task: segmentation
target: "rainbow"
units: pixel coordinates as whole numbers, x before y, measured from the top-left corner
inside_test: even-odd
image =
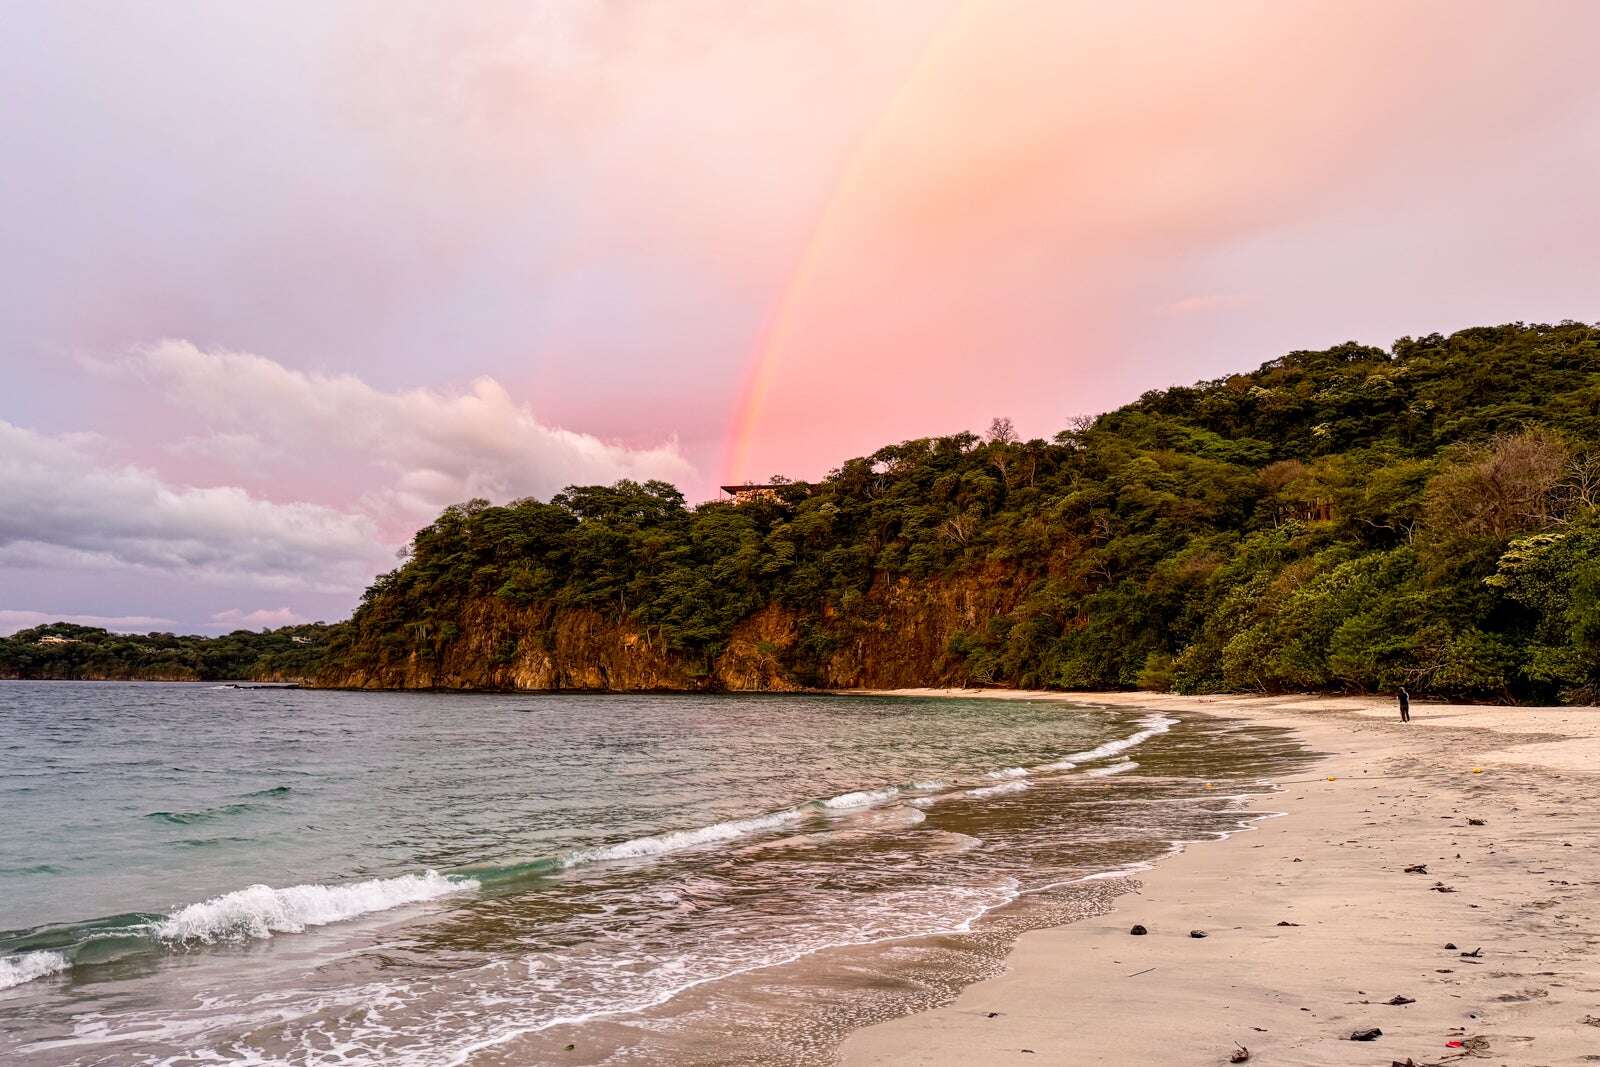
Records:
[[[911,108],[913,102],[972,29],[984,8],[983,0],[961,0],[945,16],[882,111],[855,146],[823,204],[810,237],[755,342],[725,438],[722,482],[730,484],[751,478],[751,449],[760,427],[779,368],[794,357],[792,340],[800,311],[846,236],[851,205],[859,204],[870,188],[871,173],[890,134]]]

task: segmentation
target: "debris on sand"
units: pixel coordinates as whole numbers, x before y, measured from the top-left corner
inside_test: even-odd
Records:
[[[1385,1003],[1392,1005],[1406,1005],[1416,1003],[1415,999],[1402,995],[1398,994]]]
[[[1421,874],[1427,874],[1427,864],[1415,864],[1404,868],[1404,873]]]
[[[1483,950],[1481,946],[1469,952],[1464,951],[1460,953],[1460,958],[1481,958],[1483,954]]]
[[[1454,942],[1450,942],[1445,944],[1444,948],[1447,950],[1457,950],[1458,946]]]
[[[1380,1028],[1371,1028],[1353,1032],[1350,1036],[1349,1040],[1354,1041],[1372,1041],[1382,1036],[1383,1032]]]
[[[1129,931],[1129,935],[1141,936],[1146,935],[1148,932],[1147,928],[1141,924],[1134,924]]]
[[[1194,929],[1189,932],[1189,936],[1192,938],[1199,939],[1206,938],[1208,935],[1206,931],[1198,929]]]
[[[1276,924],[1279,927],[1298,927],[1303,924],[1287,921],[1281,921]]]
[[[1432,891],[1442,893],[1451,893],[1458,892],[1453,887],[1449,886],[1442,882],[1437,882],[1428,888]]]
[[[1469,818],[1466,823],[1470,826],[1482,826],[1486,825],[1486,820],[1479,818]]]
[[[1230,1063],[1242,1063],[1247,1062],[1251,1059],[1251,1054],[1248,1048],[1236,1042],[1236,1048],[1230,1053],[1229,1060]]]

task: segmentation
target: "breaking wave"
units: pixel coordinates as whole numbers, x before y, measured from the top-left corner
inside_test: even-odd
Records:
[[[154,925],[151,933],[158,941],[181,944],[260,939],[279,933],[292,933],[454,893],[478,889],[479,882],[468,878],[450,878],[431,870],[422,873],[337,885],[308,884],[279,889],[264,885],[255,885],[178,909]]]
[[[804,813],[794,808],[746,819],[732,820],[693,829],[676,831],[625,841],[617,844],[580,850],[569,854],[561,860],[561,867],[573,867],[586,863],[654,856],[712,843],[717,843],[780,827],[804,818]]]
[[[892,786],[871,790],[866,790],[844,793],[822,801],[821,806],[827,809],[844,809],[870,806],[893,798],[899,795],[900,791],[899,787]]]
[[[973,789],[968,791],[967,796],[974,798],[985,798],[1021,792],[1030,788],[1030,783],[1025,780],[1018,779],[987,787]]]
[[[69,961],[62,953],[51,951],[34,951],[0,957],[0,991],[43,977],[62,972],[69,967]]]
[[[1137,746],[1152,738],[1166,733],[1179,721],[1157,713],[1140,720],[1141,730],[1126,737],[1106,742],[1094,748],[1066,755],[1062,759],[1043,766],[1040,770],[1069,770],[1081,763],[1107,758]]]

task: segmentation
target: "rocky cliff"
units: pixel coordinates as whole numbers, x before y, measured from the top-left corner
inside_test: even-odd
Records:
[[[544,605],[517,607],[492,596],[464,602],[449,620],[418,628],[404,646],[389,645],[359,660],[335,659],[313,681],[328,688],[628,691],[633,690],[781,692],[812,688],[886,688],[967,682],[946,651],[953,635],[978,628],[1015,607],[1025,585],[1014,576],[993,572],[922,582],[903,579],[878,581],[855,611],[831,610],[807,617],[773,603],[742,620],[721,652],[705,663],[672,652],[659,637],[619,614]],[[802,633],[811,633],[812,662],[802,662]]]

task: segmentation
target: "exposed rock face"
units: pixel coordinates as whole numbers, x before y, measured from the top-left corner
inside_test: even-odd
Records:
[[[843,637],[830,660],[823,683],[828,688],[892,688],[960,684],[966,680],[947,654],[948,642],[957,632],[976,630],[1015,607],[1026,586],[1013,575],[969,575],[933,582],[916,582],[906,578],[877,584],[868,596],[865,617],[850,620],[830,619],[830,629]]]
[[[320,685],[355,688],[425,688],[538,690],[689,689],[704,688],[704,679],[694,677],[636,626],[587,609],[518,608],[492,597],[466,604],[444,635],[421,635],[407,655],[382,659],[376,666],[329,666],[317,680]]]
[[[811,622],[824,631],[832,647],[817,676],[802,681],[792,666],[801,631],[799,617],[791,610],[773,603],[738,623],[725,649],[709,664],[669,651],[660,639],[626,618],[587,609],[514,606],[493,597],[471,601],[437,632],[419,634],[406,650],[378,656],[374,662],[329,665],[314,681],[319,686],[342,688],[397,689],[772,691],[792,691],[818,685],[829,688],[884,688],[961,683],[964,679],[945,651],[957,631],[976,629],[1015,606],[1024,586],[1014,577],[975,575],[933,582],[879,582],[864,599],[858,612],[832,612]]]

